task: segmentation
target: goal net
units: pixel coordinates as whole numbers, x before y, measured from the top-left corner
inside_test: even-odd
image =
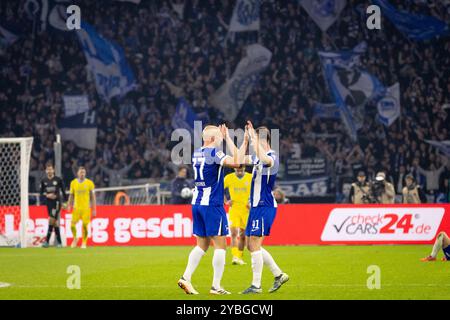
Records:
[[[17,246],[26,247],[27,243],[26,239],[27,223],[29,213],[28,192],[29,167],[33,138],[0,138],[0,246]]]
[[[100,188],[95,188],[95,193],[98,205],[140,205],[161,204],[160,188],[160,184],[144,184],[142,185],[136,185],[116,187]]]

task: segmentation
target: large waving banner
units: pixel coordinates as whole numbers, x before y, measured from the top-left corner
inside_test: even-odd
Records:
[[[246,55],[238,64],[231,78],[226,81],[210,98],[210,104],[222,112],[226,120],[233,121],[237,116],[243,104],[259,80],[261,72],[269,65],[272,55],[271,51],[259,44],[251,44],[246,49]]]
[[[12,44],[16,41],[18,40],[19,36],[8,30],[0,25],[0,48],[5,48]]]
[[[257,31],[260,27],[260,10],[261,0],[238,0],[235,5],[229,28],[229,32]]]
[[[398,10],[386,0],[373,0],[373,3],[381,7],[382,11],[395,26],[395,27],[409,38],[418,41],[427,40],[439,36],[450,35],[450,28],[448,24],[434,17],[420,14],[412,14],[403,10]]]
[[[88,63],[88,67],[94,76],[98,94],[105,100],[109,102],[112,97],[119,96],[123,96],[135,87],[135,82],[134,75],[126,60],[123,49],[113,42],[106,39],[96,32],[94,28],[85,22],[81,22],[81,29],[76,31]]]
[[[450,157],[450,140],[441,141],[429,140],[425,140],[426,142],[435,147],[442,153],[446,156],[449,157]]]
[[[62,139],[74,142],[78,147],[91,150],[95,150],[96,144],[97,134],[96,111],[92,111],[90,112],[79,113],[71,116],[65,117],[59,121],[58,125],[59,131]]]
[[[195,128],[194,123],[196,121],[202,121],[202,126],[198,127],[199,132],[197,132],[199,138],[201,137],[202,129],[204,124],[206,124],[209,119],[206,113],[197,114],[186,100],[184,97],[180,97],[174,114],[172,117],[171,124],[174,129],[187,129],[193,136]]]
[[[300,4],[305,10],[311,18],[319,27],[322,31],[326,31],[338,18],[341,12],[346,6],[346,0],[300,0]]]
[[[361,128],[363,124],[366,104],[373,99],[378,98],[385,94],[385,89],[378,79],[363,69],[360,62],[360,55],[365,52],[367,45],[363,42],[350,51],[332,52],[319,52],[323,67],[326,80],[341,114],[341,118],[346,126],[349,134],[353,141],[357,141],[357,130]]]

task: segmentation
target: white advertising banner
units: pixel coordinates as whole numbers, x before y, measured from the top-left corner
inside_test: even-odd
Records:
[[[366,241],[429,241],[434,238],[443,218],[445,212],[445,208],[422,208],[418,207],[402,208],[399,207],[365,208],[354,207],[356,208],[336,208],[331,211],[321,236],[321,241],[353,241],[357,242]]]

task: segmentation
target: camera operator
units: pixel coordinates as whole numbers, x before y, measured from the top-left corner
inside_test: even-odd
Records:
[[[386,176],[384,172],[378,172],[376,176],[375,181],[371,184],[370,191],[374,203],[387,204],[394,203],[395,199],[395,190],[393,185],[386,180]]]
[[[420,188],[415,182],[414,176],[412,174],[408,174],[407,176],[406,174],[405,181],[406,185],[403,189],[402,191],[403,199],[403,203],[412,204],[419,204],[423,202],[424,198],[426,199],[426,198],[423,192]]]
[[[354,204],[366,204],[371,202],[370,199],[370,189],[369,185],[366,180],[366,175],[363,171],[359,171],[357,177],[357,182],[352,183],[349,198],[350,196],[350,202]]]

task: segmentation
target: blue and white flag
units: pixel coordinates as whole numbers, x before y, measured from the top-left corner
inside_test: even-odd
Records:
[[[424,140],[428,143],[432,145],[437,148],[440,152],[444,154],[445,156],[450,157],[450,140],[441,141],[429,140]]]
[[[207,114],[197,114],[186,100],[184,97],[180,97],[177,105],[175,113],[172,117],[171,125],[173,129],[184,129],[188,130],[193,137],[195,129],[197,129],[194,125],[194,121],[201,121],[202,125],[198,127],[197,136],[201,138],[202,130],[203,126],[209,121]]]
[[[338,18],[340,14],[346,5],[346,0],[300,0],[300,4],[305,10],[314,22],[318,25],[321,30],[325,32]]]
[[[237,0],[236,4],[234,8],[229,28],[229,32],[237,32],[252,31],[256,31],[260,29],[260,10],[261,0]]]
[[[64,111],[65,117],[69,117],[80,113],[84,113],[89,111],[88,95],[64,95],[63,98],[64,107]]]
[[[272,55],[271,51],[259,44],[251,44],[246,49],[246,55],[238,64],[231,78],[226,81],[210,98],[210,104],[219,110],[223,113],[225,119],[232,122],[237,116],[244,103],[259,80],[261,72],[269,65]]]
[[[125,57],[123,49],[118,45],[112,41],[106,39],[96,32],[94,28],[85,22],[81,22],[81,29],[76,31],[77,34],[88,63],[88,67],[95,79],[96,88],[100,97],[109,102],[111,98],[117,96],[122,97],[135,88],[136,85],[134,75]]]
[[[74,142],[78,147],[91,150],[95,150],[96,144],[97,134],[96,111],[90,111],[63,118],[58,123],[59,132],[63,140],[68,140]]]
[[[0,55],[2,55],[6,49],[8,47],[16,41],[18,40],[19,36],[8,30],[0,25]]]
[[[386,93],[377,103],[378,114],[378,118],[384,125],[388,127],[399,117],[401,113],[400,94],[400,87],[398,82],[392,86],[386,89]]]
[[[57,29],[65,31],[69,31],[66,25],[66,21],[67,17],[66,10],[69,5],[71,5],[70,0],[26,0],[24,4],[24,10],[29,20],[37,20],[37,28],[38,32],[42,32],[46,31],[49,24],[53,27]]]
[[[315,116],[319,118],[328,119],[339,119],[340,117],[340,113],[339,109],[335,103],[329,103],[327,104],[316,102],[313,107],[313,111]]]
[[[434,17],[420,14],[413,14],[402,10],[398,10],[386,0],[373,0],[373,3],[381,7],[382,11],[395,26],[395,27],[409,38],[416,41],[421,41],[430,39],[439,36],[445,36],[450,34],[450,28],[448,24]]]
[[[357,130],[361,128],[363,124],[366,104],[373,99],[377,99],[385,93],[385,89],[378,79],[363,69],[360,62],[360,55],[365,52],[367,45],[363,42],[350,51],[332,52],[318,52],[324,68],[324,74],[330,90],[335,100],[340,112],[342,121],[344,122],[349,134],[353,141],[357,141]]]

